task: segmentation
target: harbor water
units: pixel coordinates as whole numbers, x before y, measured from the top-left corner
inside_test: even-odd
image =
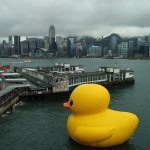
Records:
[[[31,59],[33,63],[23,63],[24,58],[15,59],[11,58],[1,58],[1,65],[6,65],[10,64],[11,67],[16,66],[52,66],[56,63],[69,63],[73,65],[79,64],[84,66],[86,72],[93,71],[98,71],[98,67],[113,67],[116,62],[116,67],[121,69],[128,68],[134,70],[135,76],[135,84],[133,85],[118,88],[110,89],[111,101],[108,108],[121,111],[127,111],[133,113],[137,115],[139,119],[139,123],[137,128],[133,135],[129,139],[129,140],[122,144],[117,146],[105,148],[98,148],[81,145],[73,141],[69,136],[67,132],[66,125],[67,119],[71,112],[69,109],[64,108],[62,104],[69,99],[51,100],[36,100],[28,102],[20,102],[14,106],[14,109],[8,111],[0,117],[0,150],[84,150],[146,150],[150,150],[149,140],[150,142],[150,129],[149,131],[150,123],[150,79],[149,81],[150,73],[150,60],[138,60],[116,59],[85,58],[78,59],[74,58],[46,59]]]

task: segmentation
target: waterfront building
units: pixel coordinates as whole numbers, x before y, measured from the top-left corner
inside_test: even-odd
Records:
[[[142,56],[146,56],[150,57],[150,37],[149,35],[146,41],[145,37],[139,37],[138,40],[137,44],[137,48],[140,54],[144,55]]]
[[[121,47],[120,54],[125,57],[127,57],[128,53],[128,42],[121,42]]]
[[[75,57],[76,55],[76,44],[71,44],[70,54],[69,57]]]
[[[61,50],[63,50],[63,41],[64,39],[60,36],[56,36],[56,46],[58,51]]]
[[[0,56],[3,57],[8,57],[9,53],[8,49],[9,51],[8,46],[5,39],[4,41],[3,39],[3,41],[0,48],[1,49],[0,52]]]
[[[107,55],[109,50],[108,47],[103,47],[102,50],[102,57]]]
[[[14,37],[14,53],[18,55],[22,54],[21,53],[20,42],[20,36],[16,35]]]
[[[47,36],[43,36],[44,40],[43,39],[44,43],[44,47],[42,48],[49,49],[49,37]]]
[[[68,56],[68,39],[66,38],[65,37],[62,43],[63,47],[64,56]]]
[[[3,40],[2,45],[3,49],[6,49],[8,46],[6,40]]]
[[[106,53],[110,56],[112,56],[112,50],[108,50],[108,53]]]
[[[76,55],[77,57],[81,57],[84,56],[83,52],[83,48],[81,43],[76,43]]]
[[[76,56],[76,52],[74,51],[76,51],[75,46],[77,46],[73,44],[75,44],[75,37],[73,36],[69,36],[68,39],[68,56],[71,57],[72,57]]]
[[[71,45],[75,43],[75,36],[69,36],[69,40]]]
[[[8,39],[8,46],[11,47],[12,47],[12,36],[9,36]]]
[[[56,45],[57,53],[58,57],[66,57],[66,51],[64,50],[63,41],[64,43],[64,38],[60,37],[62,36],[57,36],[56,39]]]
[[[133,52],[133,43],[134,45],[133,41],[129,41],[129,48],[128,55],[131,56],[132,56]]]
[[[31,52],[36,48],[44,48],[44,39],[34,38],[27,38],[27,39],[21,42],[21,55],[26,56],[28,56],[30,52]]]
[[[23,41],[21,43],[21,55],[24,56],[28,56],[29,54],[29,41],[27,40]]]
[[[33,49],[37,48],[37,41],[33,39],[34,40],[30,41],[30,51],[35,50]]]
[[[8,51],[9,55],[9,56],[13,54],[13,53],[12,49],[13,51],[12,44],[12,36],[9,36],[8,39],[8,43],[9,51],[8,49],[9,53]]]
[[[82,56],[86,56],[87,54],[87,46],[85,38],[84,40],[83,38],[81,42],[82,48]]]
[[[115,53],[116,55],[116,48],[117,42],[117,38],[114,34],[112,37],[111,35],[110,44],[110,48],[112,51],[113,56]]]
[[[55,29],[54,25],[51,25],[49,29],[49,48],[51,49],[55,49]]]
[[[53,51],[46,49],[37,47],[37,49],[36,47],[33,51],[29,53],[29,56],[38,58],[43,57],[41,58],[46,57],[50,57],[54,56],[54,51]]]
[[[102,47],[100,46],[89,46],[88,51],[87,49],[87,53],[88,57],[101,57],[102,55]]]
[[[121,55],[121,44],[118,44],[118,55]]]

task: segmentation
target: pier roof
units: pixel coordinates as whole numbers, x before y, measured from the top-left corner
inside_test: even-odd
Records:
[[[12,85],[0,91],[0,97],[8,93],[16,88],[23,87],[30,87],[32,85],[28,84],[14,84],[16,85]]]
[[[84,77],[90,76],[101,75],[105,75],[105,72],[95,71],[96,72],[92,72],[78,73],[71,73],[73,74],[69,73],[64,73],[66,74],[62,73],[64,74],[59,73],[53,76],[58,77],[64,77],[71,78]]]
[[[39,88],[43,87],[42,88],[52,87],[52,85],[51,84],[47,84],[47,83],[43,81],[38,79],[26,74],[21,74],[22,76],[31,82],[39,86]],[[44,72],[40,72],[41,74]],[[38,88],[37,86],[36,88]]]

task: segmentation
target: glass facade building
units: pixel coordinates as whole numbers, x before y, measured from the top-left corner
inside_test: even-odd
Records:
[[[14,38],[14,53],[18,55],[22,54],[21,53],[20,42],[20,36],[15,35]]]
[[[49,29],[49,48],[53,48],[54,50],[55,40],[55,29],[54,25],[51,25]]]
[[[122,56],[126,57],[128,54],[128,42],[121,42],[121,51],[120,52]]]
[[[115,36],[111,36],[110,43],[110,49],[112,50],[112,54],[116,54],[116,49],[117,41],[117,37]]]

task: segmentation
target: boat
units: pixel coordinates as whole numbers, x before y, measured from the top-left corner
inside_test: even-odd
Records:
[[[12,55],[10,56],[8,57],[10,58],[20,58],[20,55]]]
[[[32,63],[32,61],[30,60],[25,60],[24,63]]]

